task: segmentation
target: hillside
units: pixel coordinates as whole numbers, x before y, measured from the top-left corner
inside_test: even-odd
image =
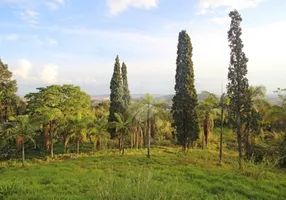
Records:
[[[255,164],[251,161],[244,161],[243,170],[238,170],[235,135],[231,132],[225,131],[223,146],[223,162],[220,166],[218,160],[219,154],[218,149],[219,139],[217,130],[210,138],[210,143],[207,149],[203,150],[197,148],[191,149],[187,155],[183,154],[180,147],[176,146],[170,147],[152,147],[150,159],[146,158],[146,149],[132,150],[127,148],[124,156],[120,155],[117,149],[109,149],[98,152],[91,151],[92,146],[86,144],[80,151],[85,152],[79,155],[73,154],[57,154],[54,161],[47,157],[28,156],[27,167],[21,169],[19,160],[11,160],[4,162],[0,162],[0,199],[10,200],[27,199],[118,199],[126,200],[130,199],[161,199],[187,200],[192,199],[200,200],[211,199],[238,200],[242,199],[263,200],[286,199],[286,170],[274,168],[268,163]],[[61,145],[55,148],[60,153]]]
[[[286,195],[286,176],[279,173],[261,171],[263,168],[252,169],[250,168],[242,172],[237,171],[234,166],[236,162],[234,156],[228,155],[225,162],[230,164],[219,167],[214,167],[217,165],[216,160],[219,155],[215,152],[209,152],[198,150],[191,151],[188,156],[184,156],[175,148],[156,148],[151,150],[153,154],[151,159],[145,158],[145,151],[128,151],[126,156],[122,157],[113,153],[73,159],[44,164],[39,164],[21,169],[13,169],[9,168],[1,170],[0,191],[0,199],[38,199],[120,199],[124,200],[133,199],[175,199],[179,200],[188,199],[226,199],[232,200],[239,199],[265,200],[276,199],[285,199]]]

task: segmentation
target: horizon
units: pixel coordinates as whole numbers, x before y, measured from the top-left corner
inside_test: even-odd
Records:
[[[284,79],[286,62],[284,58],[284,53],[286,29],[286,2],[279,0],[219,0],[215,1],[205,0],[183,0],[178,3],[171,0],[135,0],[131,1],[115,0],[86,1],[84,4],[74,0],[24,0],[20,1],[10,0],[0,1],[0,8],[4,16],[0,21],[1,32],[0,37],[0,45],[5,47],[0,50],[0,56],[3,62],[7,64],[18,84],[18,94],[26,94],[30,92],[36,92],[36,88],[53,84],[71,84],[80,86],[85,93],[97,95],[110,93],[109,85],[113,70],[116,55],[127,64],[129,86],[131,93],[144,94],[164,94],[169,95],[174,93],[178,32],[186,29],[191,38],[193,46],[193,57],[196,89],[198,93],[206,90],[216,94],[221,94],[221,84],[226,88],[229,62],[229,50],[227,36],[230,20],[227,13],[231,10],[237,9],[243,18],[242,25],[242,37],[244,45],[244,51],[249,59],[248,66],[248,78],[251,86],[265,85],[268,95],[273,95],[274,89],[286,87]]]

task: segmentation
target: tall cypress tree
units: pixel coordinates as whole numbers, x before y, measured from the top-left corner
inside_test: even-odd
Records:
[[[121,70],[122,74],[123,90],[123,102],[125,110],[128,108],[131,102],[131,97],[128,84],[127,71],[127,67],[125,63],[123,61]]]
[[[182,145],[184,150],[187,151],[189,144],[195,142],[199,137],[199,127],[198,118],[196,110],[196,106],[198,105],[198,101],[197,94],[194,83],[194,72],[192,58],[192,44],[189,36],[186,31],[181,31],[179,34],[179,42],[177,48],[177,60],[176,62],[177,66],[175,80],[176,78],[175,91],[175,96],[173,97],[172,114],[174,122],[173,126],[176,128],[177,135],[179,143]]]
[[[228,32],[228,38],[230,50],[231,50],[230,55],[230,62],[228,76],[229,81],[227,86],[228,94],[230,101],[230,118],[233,128],[236,132],[238,145],[239,158],[238,160],[239,164],[239,168],[241,168],[242,154],[242,126],[244,122],[245,118],[244,117],[247,110],[249,106],[249,101],[247,93],[249,85],[246,77],[247,73],[247,64],[248,60],[245,55],[243,51],[244,46],[241,38],[242,32],[240,25],[242,19],[240,15],[236,9],[228,14],[231,19],[230,29]]]
[[[124,107],[122,98],[123,96],[123,91],[121,74],[120,69],[120,63],[118,55],[115,60],[114,70],[110,84],[110,91],[111,89],[110,98],[110,104],[109,113],[108,122],[115,122],[116,120],[115,113],[122,114],[124,113]],[[108,130],[110,133],[112,138],[114,138],[116,136],[116,132],[114,128],[112,128]]]

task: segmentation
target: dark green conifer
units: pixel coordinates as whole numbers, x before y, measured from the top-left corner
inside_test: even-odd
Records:
[[[125,63],[123,61],[121,70],[122,74],[123,90],[123,100],[124,108],[126,111],[129,106],[131,102],[131,97],[128,84],[127,71],[127,67]]]
[[[240,26],[242,19],[240,15],[236,9],[228,14],[231,19],[230,29],[228,32],[228,36],[229,46],[231,51],[230,56],[230,62],[228,76],[229,83],[227,84],[228,95],[230,99],[230,120],[231,124],[237,135],[238,146],[239,158],[239,166],[241,169],[242,153],[242,126],[245,120],[245,114],[249,106],[249,99],[247,95],[249,85],[246,77],[247,73],[247,65],[248,59],[247,59],[243,50],[244,45],[243,45],[241,37],[242,33],[242,30]]]
[[[122,97],[123,99],[123,94],[122,79],[120,69],[120,64],[119,57],[117,56],[115,61],[114,70],[110,84],[110,91],[111,89],[110,98],[110,104],[108,122],[114,122],[117,120],[114,114],[116,113],[119,114],[124,114],[124,107]],[[114,138],[116,136],[116,132],[114,128],[110,128],[109,131],[110,133],[112,138]]]
[[[199,127],[198,118],[196,110],[196,106],[198,105],[198,101],[197,94],[194,83],[194,72],[192,58],[192,44],[189,36],[186,31],[181,31],[179,34],[179,42],[177,48],[177,60],[176,62],[177,66],[176,73],[175,96],[173,97],[172,114],[174,122],[173,126],[176,128],[177,137],[180,144],[182,145],[184,150],[187,151],[190,143],[193,145],[193,142],[199,138]]]

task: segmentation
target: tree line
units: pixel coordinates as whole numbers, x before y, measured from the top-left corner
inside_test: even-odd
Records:
[[[180,145],[186,154],[190,148],[199,147],[203,149],[208,147],[210,135],[216,127],[219,131],[219,161],[222,162],[224,129],[229,128],[236,134],[239,167],[241,168],[243,159],[249,159],[253,157],[258,161],[267,156],[278,158],[280,166],[285,166],[286,158],[285,144],[286,102],[285,89],[278,88],[277,93],[281,101],[280,105],[271,105],[265,98],[266,89],[262,86],[249,86],[247,76],[247,65],[248,59],[243,51],[242,30],[240,26],[242,19],[239,13],[235,10],[228,13],[231,19],[230,28],[228,32],[228,39],[230,50],[230,61],[228,71],[227,93],[219,96],[206,91],[202,92],[204,96],[203,100],[199,101],[194,82],[195,75],[192,57],[193,49],[191,39],[186,31],[180,31],[178,38],[175,83],[175,94],[172,100],[171,110],[168,109],[169,105],[162,100],[157,99],[148,94],[143,98],[135,100],[131,98],[128,82],[127,67],[125,63],[120,64],[119,55],[115,60],[114,69],[110,84],[110,101],[98,103],[93,102],[88,94],[82,91],[80,87],[72,85],[53,85],[45,87],[37,88],[38,92],[26,94],[23,100],[16,95],[17,89],[17,84],[7,66],[0,59],[0,122],[1,126],[0,141],[1,159],[7,159],[21,151],[22,162],[24,166],[25,158],[25,147],[39,151],[49,152],[51,158],[54,158],[54,146],[60,146],[64,153],[72,151],[78,154],[83,144],[92,144],[92,150],[99,150],[109,148],[118,148],[122,156],[127,148],[147,148],[147,157],[151,156],[150,150],[151,144],[160,145]],[[275,142],[275,156],[265,148],[258,145],[257,139],[269,140]]]

